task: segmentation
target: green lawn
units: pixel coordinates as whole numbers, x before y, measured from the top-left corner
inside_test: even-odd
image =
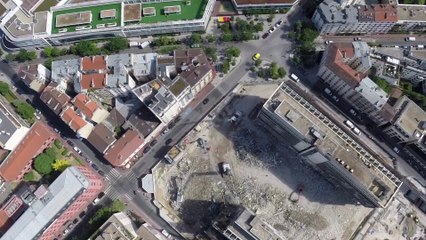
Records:
[[[50,7],[55,6],[57,5],[58,1],[56,0],[44,0],[42,4],[40,4],[34,12],[38,12],[50,10]]]
[[[107,5],[92,6],[77,8],[70,9],[58,11],[53,12],[53,17],[52,32],[54,33],[58,33],[58,28],[56,28],[56,16],[63,14],[80,12],[87,11],[91,11],[92,13],[92,21],[91,23],[92,29],[96,29],[96,25],[100,24],[115,23],[119,26],[121,25],[121,4],[105,4]],[[108,10],[111,9],[115,9],[116,11],[116,15],[114,19],[103,19],[105,20],[100,19],[100,12],[103,10]],[[75,26],[70,26],[72,27],[67,27],[67,31],[70,32],[74,32],[75,30]]]
[[[187,0],[182,0],[180,1],[175,1],[158,3],[142,4],[142,9],[148,7],[154,7],[156,10],[156,16],[145,16],[147,17],[142,16],[141,23],[152,23],[169,21],[182,20],[187,20],[198,19],[202,17],[205,8],[207,4],[207,0],[190,0],[192,5],[186,5]],[[164,7],[169,6],[175,6],[180,4],[181,8],[181,12],[180,13],[165,15],[163,9]]]

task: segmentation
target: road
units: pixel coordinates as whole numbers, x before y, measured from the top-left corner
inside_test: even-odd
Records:
[[[264,60],[277,62],[279,66],[284,66],[289,74],[294,73],[299,76],[304,84],[311,87],[317,82],[315,71],[302,72],[289,61],[289,55],[295,47],[293,42],[286,38],[286,32],[292,29],[293,23],[299,19],[303,19],[303,14],[296,9],[291,11],[287,16],[291,19],[286,18],[281,26],[267,38],[248,42],[222,44],[220,49],[230,45],[240,48],[242,61],[225,77],[221,83],[208,94],[209,102],[187,109],[186,114],[165,136],[160,136],[156,145],[128,171],[114,169],[86,143],[75,138],[75,133],[41,102],[37,97],[25,91],[24,96],[33,100],[33,105],[40,110],[48,121],[61,131],[62,135],[74,145],[81,149],[84,157],[92,161],[105,173],[110,185],[106,191],[108,196],[113,199],[120,198],[132,206],[156,228],[160,230],[165,229],[178,239],[180,235],[160,217],[157,210],[146,196],[138,192],[140,177],[148,173],[153,166],[161,160],[170,147],[165,144],[166,139],[172,138],[174,144],[182,138],[230,91],[234,88],[247,72],[252,63],[251,56],[255,53],[259,52]],[[401,44],[409,44],[404,41],[402,36],[392,34],[390,38],[369,36],[362,39],[384,45]],[[9,65],[2,62],[0,68],[5,74],[13,78],[15,71]],[[330,40],[345,42],[350,42],[354,39],[352,35],[342,37],[326,37]],[[21,81],[12,83],[19,88],[26,89]],[[418,38],[416,44],[426,44],[426,38]],[[322,41],[317,45],[323,45]],[[273,20],[274,24],[278,19]]]

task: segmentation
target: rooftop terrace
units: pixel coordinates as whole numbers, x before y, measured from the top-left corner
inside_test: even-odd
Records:
[[[178,1],[172,1],[156,3],[152,3],[142,4],[142,10],[146,8],[155,8],[155,15],[153,14],[149,16],[142,16],[141,23],[151,23],[171,21],[186,20],[198,19],[202,18],[202,16],[208,1],[206,0],[192,0],[184,1],[180,0]],[[169,7],[173,7],[176,6],[180,6],[180,12],[165,14],[165,10]]]
[[[379,197],[383,206],[390,200],[400,184],[400,180],[395,176],[352,138],[347,133],[348,129],[343,129],[339,127],[312,105],[299,95],[287,85],[283,84],[266,104],[267,108],[279,116],[286,122],[291,125],[303,135],[307,140],[315,145],[323,155],[329,155],[331,161],[341,160],[353,170],[352,175],[363,185],[372,192],[377,192],[377,179],[389,190],[385,196]],[[314,137],[311,130],[314,129],[322,136],[320,138]]]

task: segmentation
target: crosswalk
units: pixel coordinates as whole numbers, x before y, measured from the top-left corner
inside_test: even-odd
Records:
[[[126,201],[127,200],[130,201],[134,198],[134,194],[132,192],[128,192],[124,194],[120,192],[116,189],[110,185],[110,186],[107,187],[104,192],[112,201],[116,200],[116,199],[124,197]]]
[[[129,172],[126,177],[127,177],[128,181],[131,182],[137,182],[137,178],[138,178],[134,172],[133,171],[129,171]]]
[[[118,179],[122,176],[120,172],[119,172],[114,168],[113,168],[107,173],[106,178],[111,182],[112,182]]]

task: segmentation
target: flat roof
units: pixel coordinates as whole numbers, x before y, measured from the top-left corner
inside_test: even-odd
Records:
[[[426,21],[426,6],[419,6],[411,5],[413,6],[403,5],[398,5],[397,8],[397,12],[398,20],[401,21]]]
[[[234,0],[237,5],[271,5],[288,4],[293,4],[293,3],[298,0]]]
[[[128,22],[139,21],[141,20],[142,13],[141,15],[141,5],[140,3],[136,3],[134,4],[124,4],[124,8],[123,12],[124,16],[124,22]]]
[[[72,32],[76,31],[77,25],[90,25],[91,29],[96,29],[98,25],[103,24],[105,25],[110,24],[114,24],[117,26],[121,26],[121,3],[102,4],[98,3],[97,4],[87,5],[83,7],[78,7],[63,9],[56,9],[52,11],[53,23],[57,23],[52,25],[52,33],[58,33],[59,29],[66,28],[68,32]],[[66,15],[73,16],[77,18],[79,13],[83,13],[86,14],[84,21],[70,20],[65,20],[74,24],[69,24],[57,25],[58,18],[61,18],[61,15]],[[101,18],[101,13],[106,10],[115,10],[116,15],[115,18]],[[91,15],[90,21],[87,21],[87,15]]]
[[[422,135],[423,129],[421,128],[421,124],[426,121],[426,112],[419,106],[411,100],[407,98],[405,98],[407,102],[405,106],[398,115],[393,124],[397,126],[401,129],[408,134],[407,138],[415,137],[415,133]]]
[[[101,10],[100,15],[100,17],[101,19],[106,18],[115,18],[116,14],[116,9],[108,9],[106,10]]]
[[[142,16],[141,23],[151,23],[171,21],[200,19],[203,16],[204,10],[209,0],[188,0],[186,1],[172,1],[168,2],[144,3],[142,6],[143,9],[151,7],[155,7],[155,15]],[[168,14],[165,13],[165,9],[169,7],[175,7],[180,6],[180,12],[176,13]],[[190,2],[189,6],[186,2]]]
[[[34,239],[43,232],[43,229],[47,228],[56,218],[60,214],[67,208],[68,203],[72,202],[74,198],[79,197],[83,190],[89,188],[90,184],[88,179],[86,177],[77,167],[71,166],[61,173],[58,177],[48,188],[49,191],[41,198],[36,200],[7,231],[1,238],[3,240],[30,239]]]
[[[307,139],[312,141],[322,154],[330,156],[330,161],[334,161],[341,158],[353,171],[352,176],[356,178],[364,187],[372,192],[378,178],[389,190],[388,193],[379,200],[384,207],[391,198],[398,187],[400,181],[391,173],[366,150],[347,134],[350,130],[347,128],[341,128],[335,123],[298,94],[291,88],[283,83],[265,105],[268,110],[273,112],[294,128]],[[323,137],[319,138],[314,137],[311,132],[313,128]],[[367,166],[374,161],[374,165]]]
[[[3,147],[7,142],[18,129],[20,126],[19,122],[15,119],[14,118],[9,111],[5,108],[1,102],[0,103],[0,143]]]
[[[58,27],[65,27],[77,25],[87,24],[91,22],[92,20],[92,15],[91,11],[84,11],[80,12],[74,12],[70,13],[58,14],[56,17],[55,26]]]

